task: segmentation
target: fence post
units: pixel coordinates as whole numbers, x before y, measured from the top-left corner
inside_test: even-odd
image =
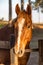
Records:
[[[39,65],[43,65],[43,39],[39,39],[38,41],[39,51]]]

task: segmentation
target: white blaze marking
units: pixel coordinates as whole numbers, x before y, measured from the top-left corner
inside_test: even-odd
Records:
[[[17,39],[18,43],[18,50],[19,52],[20,40],[20,36],[21,38],[22,29],[25,21],[24,17],[18,24],[18,29],[19,27],[18,34],[18,41]]]

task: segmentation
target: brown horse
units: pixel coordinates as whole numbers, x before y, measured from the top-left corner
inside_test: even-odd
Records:
[[[8,25],[6,25],[2,28],[0,30],[0,41],[9,41],[10,39],[11,34],[13,34],[13,27],[9,27],[9,23]]]
[[[15,10],[16,10],[17,18],[15,24],[14,22],[14,27],[15,31],[14,29],[15,39],[15,47],[14,45],[15,54],[19,55],[18,56],[18,57],[22,57],[24,54],[26,48],[30,46],[27,45],[29,45],[32,37],[32,25],[31,12],[31,7],[32,6],[28,5],[26,11],[24,10],[25,11],[21,11],[18,4],[17,3]]]
[[[18,5],[18,4],[16,5],[16,13],[17,13],[17,18],[15,20],[12,21],[16,21],[13,23],[13,27],[10,28],[8,25],[1,29],[0,29],[0,40],[2,40],[2,41],[9,41],[10,40],[10,36],[13,32],[15,37],[15,42],[14,42],[14,51],[15,51],[15,53],[19,57],[18,60],[22,62],[19,62],[19,65],[26,65],[29,56],[29,53],[27,54],[27,53],[25,53],[25,50],[26,48],[29,48],[29,45],[32,37],[32,20],[31,20],[31,8],[30,5],[28,5],[26,11],[24,10],[24,11],[21,11]],[[13,29],[15,30],[13,31]],[[14,28],[13,27],[14,27]]]

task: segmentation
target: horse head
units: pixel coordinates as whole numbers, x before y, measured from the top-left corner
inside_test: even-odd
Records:
[[[19,5],[17,4],[15,9],[17,16],[16,22],[14,23],[15,33],[14,31],[15,37],[15,44],[14,48],[15,52],[19,57],[23,56],[23,55],[25,51],[26,46],[28,43],[29,45],[32,37],[32,26],[31,13],[31,9],[30,5],[28,5],[26,11],[24,10],[25,11],[20,10]]]

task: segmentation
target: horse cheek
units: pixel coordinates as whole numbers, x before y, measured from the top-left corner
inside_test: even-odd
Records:
[[[30,42],[32,38],[32,28],[30,28],[29,31],[28,36],[29,34],[28,38],[29,43]]]

